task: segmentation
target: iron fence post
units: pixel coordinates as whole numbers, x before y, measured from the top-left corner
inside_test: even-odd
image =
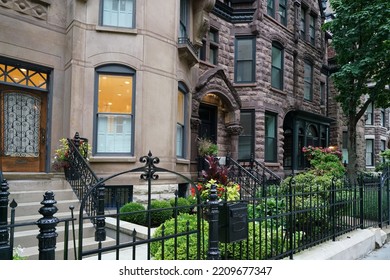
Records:
[[[364,227],[364,183],[362,182],[359,187],[360,206],[360,228],[363,229]]]
[[[51,191],[46,191],[43,197],[43,201],[40,203],[43,205],[39,210],[39,212],[43,217],[38,220],[37,224],[40,230],[40,232],[37,237],[39,241],[38,249],[39,251],[39,260],[55,260],[56,239],[58,235],[56,232],[56,226],[59,222],[58,218],[53,216],[59,209],[53,204],[57,203],[54,198],[54,193]]]
[[[383,187],[381,178],[379,178],[378,183],[378,224],[380,228],[382,228],[383,218],[383,207],[382,203]]]
[[[9,195],[8,188],[9,190],[8,182],[4,179],[3,178],[1,170],[0,173],[0,180],[1,184],[0,193],[0,226],[7,226],[8,210]],[[7,227],[3,227],[5,228],[0,229],[0,259],[3,260],[11,260],[12,258],[12,249],[9,243],[9,232]]]
[[[219,205],[217,193],[217,187],[215,184],[211,184],[208,206],[209,210],[209,247],[207,257],[207,259],[212,260],[216,260],[220,259],[219,242],[219,230],[218,226],[219,220],[219,214],[218,205]]]
[[[332,241],[336,241],[336,213],[335,209],[336,205],[336,192],[335,181],[335,177],[333,177],[331,183],[331,197],[330,195],[331,202],[331,210],[332,228]]]
[[[107,240],[106,239],[105,223],[104,210],[104,198],[105,186],[104,184],[100,184],[97,190],[97,211],[96,226],[95,237],[95,241],[99,242]]]

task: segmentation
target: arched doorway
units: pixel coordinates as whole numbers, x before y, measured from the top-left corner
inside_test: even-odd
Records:
[[[240,114],[241,102],[235,90],[222,69],[217,67],[207,71],[200,77],[192,99],[191,126],[191,158],[192,162],[197,163],[198,156],[197,149],[197,143],[199,138],[208,138],[218,145],[218,156],[224,157],[229,153],[233,158],[237,158],[238,152],[238,136],[242,129],[240,122]],[[195,166],[192,166],[191,170],[195,171]]]

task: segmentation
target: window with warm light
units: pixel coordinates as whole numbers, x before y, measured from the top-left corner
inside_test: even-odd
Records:
[[[134,72],[132,69],[118,65],[113,65],[101,67],[97,69],[97,92],[96,121],[96,153],[131,154],[133,150],[133,132],[134,106],[133,102],[134,98]]]
[[[26,68],[3,64],[0,63],[0,82],[17,85],[24,86],[37,89],[46,90],[48,89],[48,74],[43,72],[38,71]]]
[[[107,26],[121,27],[130,28],[135,28],[135,0],[102,0],[102,25]]]

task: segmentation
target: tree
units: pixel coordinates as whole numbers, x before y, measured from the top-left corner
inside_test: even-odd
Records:
[[[389,90],[390,78],[390,0],[329,0],[335,16],[333,20],[325,23],[324,29],[329,30],[332,35],[331,45],[334,49],[336,54],[337,70],[331,75],[337,92],[335,99],[340,104],[346,119],[349,134],[348,143],[348,162],[347,173],[353,179],[357,168],[357,137],[356,128],[358,122],[364,114],[368,106],[373,103],[375,107],[385,108],[390,107],[390,94]]]

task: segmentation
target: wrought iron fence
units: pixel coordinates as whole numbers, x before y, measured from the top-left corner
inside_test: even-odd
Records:
[[[375,179],[366,179],[353,184],[344,178],[334,178],[330,181],[317,176],[300,178],[297,176],[286,179],[279,185],[265,185],[252,190],[253,196],[241,195],[241,201],[220,201],[217,195],[217,185],[212,185],[208,201],[202,201],[195,183],[178,173],[158,167],[159,159],[150,154],[140,159],[144,166],[117,174],[98,182],[89,188],[82,199],[80,208],[77,259],[83,259],[93,257],[99,259],[109,257],[114,259],[274,259],[293,258],[296,253],[356,229],[374,226],[384,227],[389,224],[389,183],[388,172]],[[106,190],[105,183],[115,177],[131,172],[139,173],[141,179],[146,182],[148,199],[144,210],[123,211],[119,209],[108,214],[104,212]],[[190,204],[179,204],[178,189],[172,190],[172,203],[166,207],[152,207],[152,187],[162,174],[171,173],[190,184],[189,193],[195,197]],[[52,195],[48,192],[46,219],[43,224],[51,224],[49,228],[42,228],[42,239],[38,239],[40,246],[51,245],[41,259],[53,258],[56,239],[55,227],[60,221],[54,216]],[[12,242],[8,237],[16,224],[8,225],[4,210],[6,204],[7,188],[3,186],[0,193],[0,248],[7,247],[8,251],[0,251],[1,258],[9,252]],[[92,218],[95,222],[95,244],[93,248],[86,248],[83,239],[83,220]],[[95,196],[96,214],[83,216],[89,200],[89,196]],[[167,212],[171,213],[156,229],[153,221],[155,214],[162,215]],[[144,233],[135,223],[128,223],[133,218],[142,215]],[[108,235],[114,242],[105,242]],[[110,237],[109,229],[114,232]],[[33,223],[39,226],[40,221]],[[370,209],[374,209],[371,216]]]

